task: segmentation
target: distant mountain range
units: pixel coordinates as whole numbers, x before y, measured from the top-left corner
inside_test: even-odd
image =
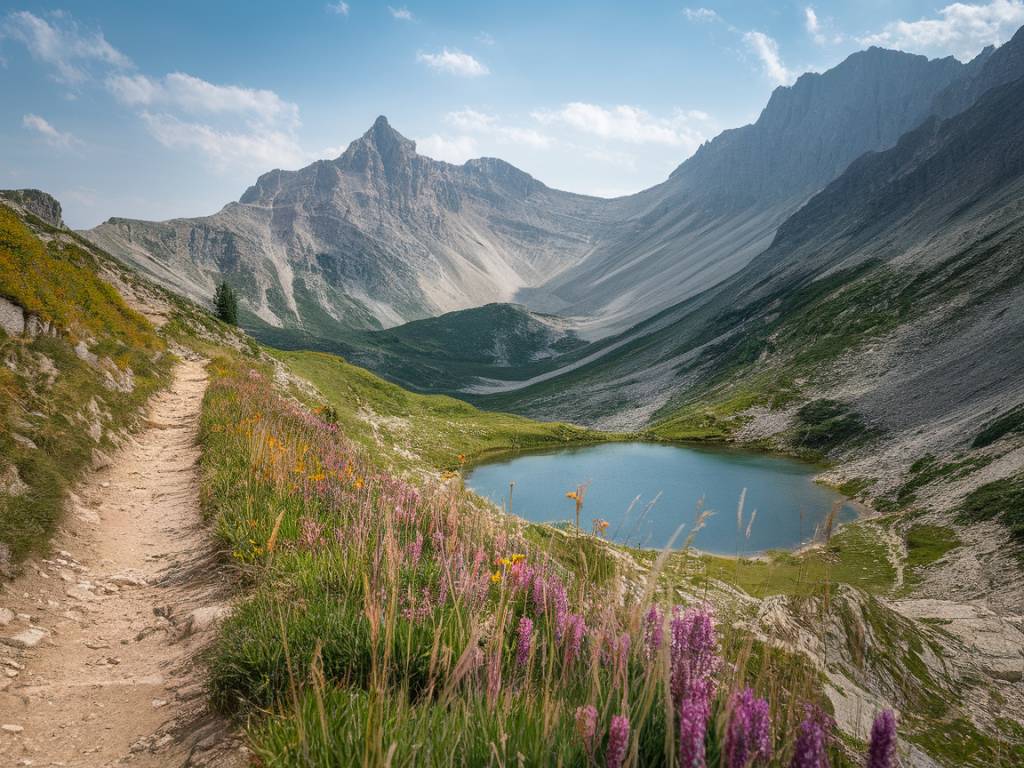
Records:
[[[519,302],[534,310],[566,316],[583,336],[593,339],[616,333],[729,277],[767,247],[780,223],[865,151],[885,149],[935,111],[936,99],[980,69],[990,50],[968,65],[875,48],[855,54],[825,74],[805,74],[791,87],[777,89],[756,123],[723,133],[682,164],[665,183],[635,195],[609,200],[556,191],[500,160],[483,158],[457,166],[425,158],[382,117],[335,161],[319,161],[298,171],[271,171],[240,197],[213,216],[156,223],[114,218],[84,235],[172,289],[196,298],[210,297],[217,281],[225,278],[240,292],[253,330],[280,328],[331,339],[349,330],[382,328],[494,302]],[[945,101],[952,102],[971,87],[964,85]]]

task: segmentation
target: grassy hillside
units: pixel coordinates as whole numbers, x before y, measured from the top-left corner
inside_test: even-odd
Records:
[[[274,352],[273,355],[286,364],[294,373],[315,385],[331,407],[337,422],[352,439],[361,440],[366,448],[377,451],[382,446],[399,446],[436,469],[457,469],[460,464],[460,454],[467,461],[498,452],[535,449],[557,445],[604,441],[621,437],[561,423],[537,422],[518,416],[480,410],[462,401],[444,396],[416,394],[384,380],[364,369],[350,364],[333,355],[314,352]],[[394,456],[401,464],[402,453]]]
[[[66,490],[89,465],[95,450],[112,450],[118,434],[132,424],[146,398],[166,382],[172,359],[152,324],[129,307],[113,287],[101,278],[99,257],[65,233],[0,204],[0,295],[32,318],[39,332],[15,337],[0,330],[0,499],[0,559],[18,560],[43,548],[61,515]]]
[[[457,473],[407,472],[408,468],[458,468],[454,454],[583,437],[586,433],[472,409],[456,400],[408,393],[336,358],[318,353],[273,353],[284,369],[224,355],[214,363],[202,421],[204,500],[223,545],[251,592],[226,625],[212,659],[212,693],[218,708],[246,722],[252,748],[265,766],[369,764],[415,765],[604,764],[616,756],[618,732],[628,721],[627,764],[672,766],[680,756],[684,690],[671,682],[687,668],[702,669],[708,713],[695,748],[713,764],[734,741],[735,702],[763,697],[771,721],[769,765],[789,765],[808,701],[831,713],[830,685],[864,686],[902,709],[903,735],[948,765],[1013,766],[1024,748],[971,724],[961,701],[988,694],[986,682],[960,677],[942,664],[942,633],[901,617],[875,596],[897,597],[958,543],[945,528],[916,524],[905,538],[906,560],[895,556],[903,536],[893,517],[848,526],[821,548],[749,559],[631,550],[588,536],[499,515],[462,490]],[[825,727],[832,766],[857,765],[863,744],[842,730]],[[829,680],[797,649],[808,643],[829,647]],[[972,758],[944,735],[952,728],[975,746]]]

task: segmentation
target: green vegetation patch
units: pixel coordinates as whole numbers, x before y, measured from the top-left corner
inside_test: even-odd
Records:
[[[1024,475],[1019,475],[1002,479],[981,486],[968,494],[958,508],[957,521],[966,524],[988,520],[997,520],[1009,528],[1014,541],[1019,544],[1024,544]]]
[[[412,393],[336,356],[318,352],[273,352],[298,374],[313,383],[336,410],[338,422],[343,431],[371,450],[401,448],[416,455],[404,461],[414,463],[417,456],[435,469],[457,469],[462,462],[498,453],[604,441],[623,437],[556,422],[536,422],[523,417],[480,410],[460,400],[444,396]],[[402,464],[402,455],[397,453],[397,463]]]
[[[976,436],[972,443],[972,448],[979,448],[988,446],[1008,434],[1024,432],[1024,404],[1012,409],[991,422]]]
[[[807,403],[798,410],[795,442],[799,447],[822,453],[827,453],[842,446],[846,446],[868,435],[869,431],[861,416],[852,410],[847,404],[832,399],[819,399]]]
[[[905,591],[910,592],[921,581],[921,572],[960,545],[960,540],[954,531],[948,528],[934,525],[917,524],[910,527],[906,534],[907,559],[905,567]]]
[[[906,507],[916,501],[916,494],[919,489],[939,480],[951,481],[963,478],[991,463],[992,457],[975,456],[943,463],[930,454],[926,454],[911,465],[909,479],[896,491],[895,502],[898,507]]]

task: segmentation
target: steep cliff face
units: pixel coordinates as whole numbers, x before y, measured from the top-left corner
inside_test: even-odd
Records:
[[[397,133],[382,116],[335,161],[320,161],[298,171],[273,171],[262,176],[239,200],[211,217],[158,223],[113,219],[87,235],[167,284],[196,297],[208,296],[222,275],[236,286],[251,311],[266,323],[329,335],[341,328],[387,327],[453,310],[511,299],[520,286],[539,283],[581,258],[604,223],[604,201],[552,190],[501,160],[481,158],[457,167],[416,154],[414,143]]]
[[[722,133],[679,167],[664,184],[619,202],[621,221],[584,261],[558,275],[536,292],[524,292],[524,299],[548,310],[588,318],[581,327],[593,337],[618,332],[729,277],[769,246],[778,226],[812,195],[842,173],[850,162],[866,152],[886,149],[930,115],[934,99],[962,75],[966,67],[951,57],[939,60],[876,48],[854,54],[824,74],[804,74],[793,86],[777,88],[756,123]]]

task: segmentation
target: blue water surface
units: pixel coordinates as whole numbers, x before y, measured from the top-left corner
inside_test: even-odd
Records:
[[[472,467],[465,478],[467,487],[501,506],[509,507],[509,482],[514,482],[511,512],[533,522],[560,522],[574,519],[575,504],[565,493],[588,482],[580,526],[590,531],[595,517],[608,521],[607,538],[634,546],[663,548],[683,525],[673,545],[680,549],[691,533],[700,509],[712,512],[693,539],[692,547],[718,554],[749,554],[771,549],[793,549],[810,540],[835,503],[841,503],[839,523],[856,518],[856,508],[841,495],[814,482],[815,467],[797,460],[725,449],[635,442],[606,444],[515,455]],[[745,488],[742,521],[738,520],[737,506]]]

